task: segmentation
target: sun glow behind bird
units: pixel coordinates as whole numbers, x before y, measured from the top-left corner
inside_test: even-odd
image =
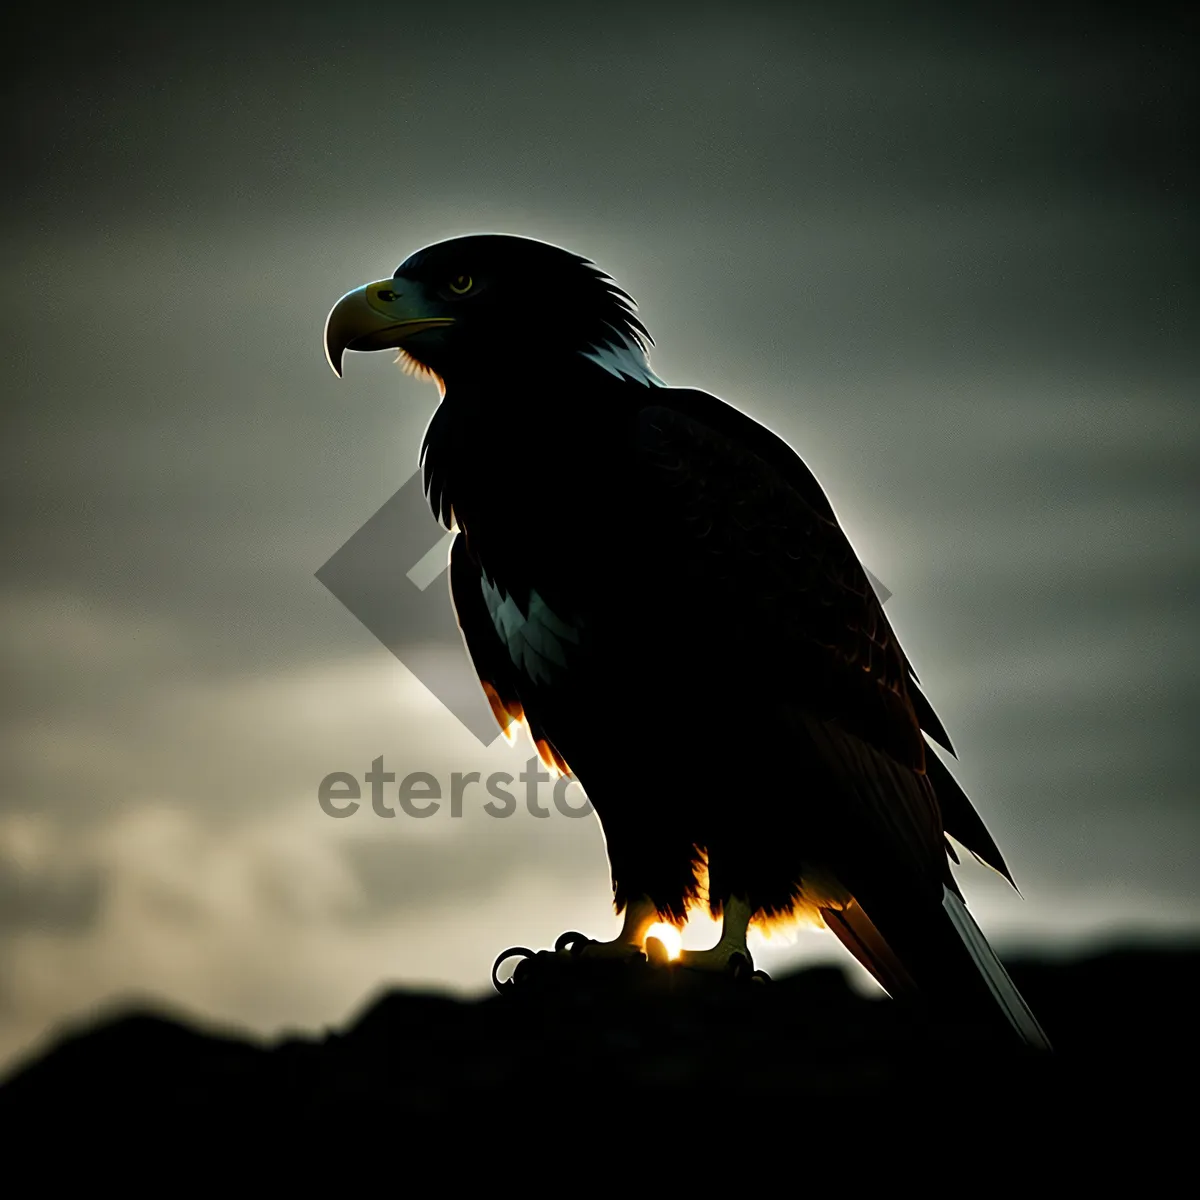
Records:
[[[681,932],[670,924],[659,922],[650,926],[645,935],[645,943],[654,938],[661,942],[665,948],[668,960],[677,960],[680,956],[683,944]]]

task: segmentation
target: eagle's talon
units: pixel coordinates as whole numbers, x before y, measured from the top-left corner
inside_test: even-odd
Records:
[[[499,993],[516,986],[519,977],[528,962],[534,959],[535,955],[534,951],[524,947],[512,947],[499,955],[494,962],[491,974],[492,984]],[[502,965],[513,957],[519,960],[507,979],[502,981],[499,977],[499,971]]]
[[[576,931],[569,931],[559,936],[554,943],[553,955],[559,958],[593,961],[607,960],[637,964],[647,962],[648,955],[640,946],[620,937],[611,941],[598,941]]]
[[[682,951],[676,965],[685,969],[717,974],[724,974],[735,980],[744,981],[751,979],[757,973],[748,952],[740,949],[733,949],[719,944],[711,949],[700,951]]]
[[[554,945],[554,952],[559,953],[579,954],[586,945],[593,943],[593,939],[574,931],[568,931],[559,936]]]

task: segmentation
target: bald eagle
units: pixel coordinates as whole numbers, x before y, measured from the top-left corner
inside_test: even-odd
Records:
[[[723,922],[717,946],[684,954],[684,965],[730,973],[752,968],[746,930],[799,920],[826,925],[887,991],[1044,1048],[1046,1037],[966,908],[951,869],[952,839],[1012,882],[1007,864],[974,808],[925,737],[954,753],[824,492],[801,458],[778,436],[731,405],[702,391],[668,386],[649,368],[650,337],[630,296],[590,260],[538,240],[482,233],[439,242],[410,255],[390,277],[349,291],[331,308],[325,327],[326,355],[339,377],[345,351],[397,350],[405,366],[437,382],[441,396],[420,448],[425,490],[434,516],[455,535],[450,554],[449,589],[464,643],[500,725],[522,721],[547,762],[580,781],[603,827],[621,933],[583,948],[594,956],[642,956],[652,922],[681,926],[698,905]]]

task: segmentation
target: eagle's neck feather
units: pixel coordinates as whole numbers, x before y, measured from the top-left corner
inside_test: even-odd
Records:
[[[618,378],[625,378],[647,386],[666,387],[665,383],[651,370],[642,349],[630,338],[622,334],[618,340],[607,340],[580,352],[584,358],[598,365]]]

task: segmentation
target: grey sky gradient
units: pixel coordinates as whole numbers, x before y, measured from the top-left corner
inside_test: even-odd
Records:
[[[741,407],[788,438],[821,479],[861,556],[893,594],[886,608],[961,754],[956,770],[1010,859],[1025,899],[974,866],[962,872],[969,899],[1000,948],[1200,931],[1195,774],[1198,546],[1195,18],[1172,6],[1081,13],[1075,5],[967,18],[952,7],[787,6],[444,6],[381,4],[116,7],[35,17],[9,78],[10,178],[4,201],[3,664],[9,683],[0,702],[0,1056],[7,1063],[60,1021],[137,992],[261,1030],[338,1023],[387,981],[482,989],[493,954],[512,943],[546,945],[563,929],[611,930],[602,836],[593,821],[483,816],[330,820],[317,809],[316,785],[331,770],[362,774],[379,754],[396,772],[521,771],[528,746],[481,748],[312,576],[409,475],[437,395],[380,356],[350,356],[340,383],[324,363],[319,334],[332,301],[433,240],[489,228],[543,238],[592,257],[634,295],[657,343],[652,366],[668,383],[701,387]],[[841,951],[814,933],[763,954],[768,970]],[[756,802],[751,758],[730,802]],[[554,469],[533,445],[528,469]]]

